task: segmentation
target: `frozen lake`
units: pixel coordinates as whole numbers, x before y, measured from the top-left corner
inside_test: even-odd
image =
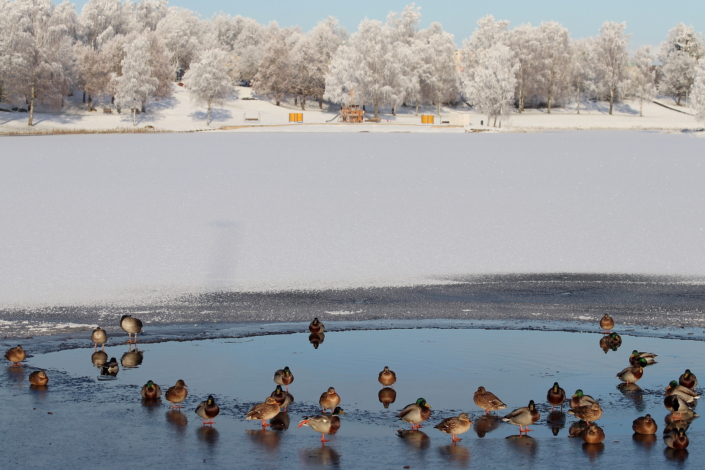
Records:
[[[663,405],[664,388],[687,368],[700,372],[702,342],[633,337],[621,330],[623,346],[605,354],[599,345],[600,334],[549,332],[415,329],[379,331],[329,332],[317,350],[310,346],[307,333],[246,338],[141,345],[142,363],[136,368],[122,369],[114,381],[97,381],[98,370],[92,365],[92,347],[34,355],[23,369],[4,367],[0,396],[6,405],[0,435],[10,450],[0,459],[6,467],[27,466],[29,455],[42,456],[51,448],[51,459],[31,459],[31,468],[82,467],[122,468],[135,460],[155,468],[177,462],[186,467],[233,468],[234,459],[247,468],[306,468],[319,465],[335,468],[421,468],[466,467],[576,468],[611,465],[633,468],[699,468],[705,435],[699,418],[687,428],[691,444],[687,453],[667,451],[662,439],[667,411]],[[608,436],[602,445],[586,446],[580,438],[568,438],[569,428],[578,421],[564,411],[551,413],[545,394],[556,380],[569,395],[579,388],[599,401],[605,413],[598,423]],[[289,429],[261,431],[259,422],[244,421],[244,413],[274,391],[273,372],[288,365],[296,378],[289,388],[296,401],[279,421]],[[535,399],[541,416],[529,438],[518,438],[518,427],[482,417],[483,413],[472,401],[472,394],[481,385],[497,394],[509,407],[493,415],[500,416]],[[322,450],[318,436],[308,428],[295,428],[302,416],[316,413],[318,396],[330,386],[335,386],[346,414],[340,430]],[[182,378],[190,388],[183,412],[171,412],[167,405],[145,407],[140,403],[139,388],[150,379],[166,388]],[[627,365],[630,352],[634,349],[658,353],[658,364],[647,367],[637,387],[625,390],[614,375]],[[422,430],[399,439],[396,430],[410,427],[394,418],[398,411],[421,396],[432,406],[433,414]],[[457,445],[450,444],[450,437],[432,428],[443,418],[467,412],[475,424]],[[397,373],[396,399],[386,410],[379,401],[377,375],[386,364]],[[212,429],[203,428],[193,408],[211,393],[222,408]],[[655,437],[632,436],[631,421],[650,412],[660,427]],[[34,368],[46,369],[51,381],[46,389],[30,389],[26,378]],[[129,348],[125,344],[106,348],[107,354],[120,360]],[[22,435],[13,432],[21,421]],[[298,331],[306,330],[306,324],[297,324]]]
[[[606,273],[705,276],[705,184],[705,139],[683,134],[596,131],[490,135],[338,134],[219,134],[83,135],[3,138],[0,162],[0,214],[3,230],[0,248],[0,308],[158,304],[183,296],[225,291],[280,291],[416,285],[443,282],[457,276],[510,273]]]

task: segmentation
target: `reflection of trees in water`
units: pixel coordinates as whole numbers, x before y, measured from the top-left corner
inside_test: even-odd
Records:
[[[299,456],[300,460],[304,466],[315,465],[334,467],[338,467],[340,464],[340,454],[335,449],[321,444],[321,447],[303,449],[299,450]]]
[[[502,422],[500,418],[496,416],[492,415],[484,415],[474,420],[473,427],[479,438],[483,438],[486,434],[498,428]]]
[[[465,467],[469,465],[471,455],[470,450],[466,447],[457,443],[438,447],[441,458],[449,464],[455,466]]]

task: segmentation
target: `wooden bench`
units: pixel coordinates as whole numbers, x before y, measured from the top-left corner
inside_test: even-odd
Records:
[[[103,108],[103,113],[106,114],[110,114],[112,113],[112,109],[110,108]]]

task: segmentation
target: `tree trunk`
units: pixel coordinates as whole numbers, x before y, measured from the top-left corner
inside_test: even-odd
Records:
[[[304,110],[305,110],[305,103],[306,105],[305,95],[302,94],[301,103],[301,109]]]
[[[88,104],[88,110],[89,112],[92,108],[92,97],[89,93],[87,102]],[[85,100],[84,101],[85,103]]]
[[[296,95],[293,97],[295,97],[294,104],[296,107],[298,104],[298,94],[294,94]]]
[[[679,106],[681,106],[681,96],[679,93],[677,96],[677,103],[675,103]]]
[[[577,100],[576,98],[577,104],[577,114],[580,114],[580,95],[581,97],[580,87],[578,87],[577,90]]]
[[[393,106],[392,111],[392,115],[395,116],[396,116],[396,106]]]
[[[612,115],[613,113],[614,94],[614,90],[612,87],[610,90],[610,105],[609,114]]]
[[[374,100],[374,117],[377,118],[379,114],[378,112],[379,108],[378,100],[376,97]]]
[[[87,92],[83,91],[83,96],[82,103],[84,103],[85,105],[86,101],[86,93]]]
[[[36,85],[33,83],[31,87],[30,101],[29,106],[29,117],[28,126],[33,126],[33,121],[34,107],[36,92]]]
[[[419,101],[417,98],[416,103],[416,113],[415,113],[417,117],[419,114]]]
[[[209,126],[211,122],[211,101],[209,100],[207,104],[207,126]]]
[[[487,122],[488,122],[487,127],[490,127],[490,119],[491,115],[488,111]]]
[[[550,114],[551,114],[552,97],[552,93],[549,93],[548,97],[547,108],[547,113]]]
[[[322,109],[323,100],[322,95],[319,95],[318,100],[319,105],[319,109]]]
[[[136,112],[137,110],[136,101],[133,97],[132,109],[133,121],[133,126],[136,126]]]
[[[143,100],[141,104],[141,112],[144,113],[146,112],[146,100]]]
[[[437,114],[440,118],[441,112],[441,99],[437,99]]]
[[[643,97],[640,97],[640,117],[643,117]]]

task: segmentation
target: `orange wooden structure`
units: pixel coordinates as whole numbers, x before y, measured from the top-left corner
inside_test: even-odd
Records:
[[[350,97],[350,101],[349,106],[342,106],[340,114],[340,122],[351,123],[359,123],[363,122],[364,116],[364,110],[361,109],[359,105],[354,104],[353,96],[355,93],[353,89],[351,92],[347,93]]]

